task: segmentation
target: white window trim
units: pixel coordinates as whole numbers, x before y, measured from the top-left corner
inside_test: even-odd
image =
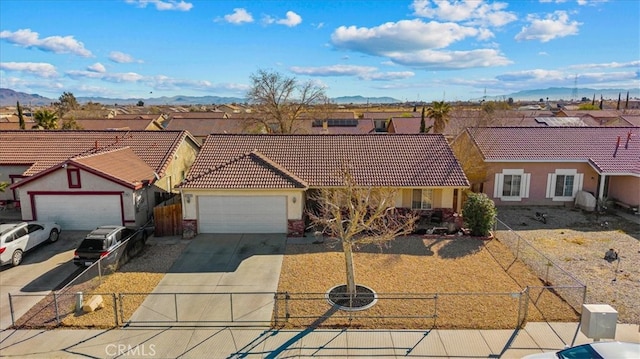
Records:
[[[416,188],[412,190],[411,195],[411,200],[412,206],[411,204],[412,209],[417,210],[428,210],[433,209],[433,197],[434,193],[433,189],[429,188],[425,189]],[[413,202],[414,204],[413,197],[413,191],[415,190],[419,190],[421,191],[420,202],[420,208],[413,208]],[[422,200],[425,191],[429,191],[431,192],[430,197],[429,207],[425,208],[423,207],[424,203]]]
[[[494,190],[494,198],[498,198],[502,201],[522,201],[523,198],[529,198],[530,181],[531,173],[525,173],[523,169],[503,169],[501,173],[495,173]],[[504,196],[502,195],[504,183],[504,175],[521,175],[520,192],[520,196]]]
[[[548,173],[546,193],[546,198],[550,198],[554,201],[560,201],[564,202],[573,201],[578,191],[581,191],[583,186],[584,174],[578,173],[576,169],[556,169],[554,173]],[[555,191],[557,176],[560,175],[574,175],[574,184],[572,194],[572,196],[555,196]]]

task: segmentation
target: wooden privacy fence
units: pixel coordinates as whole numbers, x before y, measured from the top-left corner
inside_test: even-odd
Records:
[[[154,234],[156,237],[182,235],[182,208],[181,204],[174,204],[170,205],[154,207],[154,214],[155,230]]]

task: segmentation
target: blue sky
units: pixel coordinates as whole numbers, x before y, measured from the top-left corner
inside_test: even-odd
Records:
[[[465,100],[508,94],[521,90],[573,86],[596,88],[640,88],[640,0],[434,1],[430,0],[328,1],[218,1],[158,0],[60,1],[0,0],[0,87],[57,98],[66,90],[77,96],[100,96],[116,98],[141,98],[178,95],[243,97],[250,84],[250,76],[259,69],[272,70],[323,86],[330,97],[361,95],[367,97],[390,96],[404,101]]]

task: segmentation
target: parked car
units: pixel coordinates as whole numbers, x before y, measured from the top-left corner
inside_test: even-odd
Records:
[[[569,348],[556,352],[549,352],[525,356],[523,359],[604,359],[635,359],[640,358],[640,344],[615,341],[609,342],[596,342],[577,346]]]
[[[123,264],[131,257],[139,253],[144,247],[146,241],[147,235],[144,228],[134,228],[122,226],[110,225],[106,226],[101,226],[90,232],[83,240],[74,254],[74,264],[87,267],[92,265],[101,258],[104,267],[115,264],[118,266]]]
[[[45,241],[54,242],[58,240],[61,230],[61,226],[54,222],[38,222],[33,221],[29,222],[23,222],[8,224],[0,224],[0,265],[11,264],[15,266],[19,265],[23,259],[24,253],[34,248]]]

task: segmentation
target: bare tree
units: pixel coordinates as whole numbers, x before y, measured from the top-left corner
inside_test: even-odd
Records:
[[[247,95],[250,104],[254,106],[252,117],[263,126],[266,131],[274,133],[295,133],[295,124],[300,118],[301,114],[309,110],[312,106],[326,101],[326,96],[323,88],[312,82],[300,83],[293,77],[287,77],[277,72],[260,69],[250,77],[252,85]]]
[[[331,238],[341,242],[345,260],[347,294],[356,296],[356,285],[353,252],[360,246],[370,244],[383,245],[399,236],[411,234],[417,217],[410,211],[402,211],[394,207],[397,196],[397,191],[391,188],[383,188],[358,186],[350,171],[344,169],[341,174],[344,183],[344,187],[332,188],[324,188],[311,195],[310,201],[315,203],[316,207],[308,213],[313,224]]]

